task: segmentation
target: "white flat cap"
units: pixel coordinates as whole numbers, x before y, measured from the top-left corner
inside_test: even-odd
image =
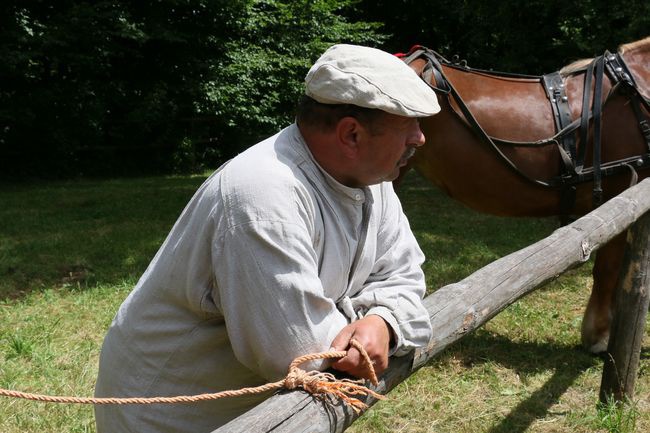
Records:
[[[309,71],[305,79],[306,95],[321,103],[330,104],[348,104],[377,109],[390,113],[407,117],[424,117],[433,115],[439,112],[440,108],[435,92],[407,65],[397,57],[378,49],[353,45],[339,44],[331,47],[319,58]]]

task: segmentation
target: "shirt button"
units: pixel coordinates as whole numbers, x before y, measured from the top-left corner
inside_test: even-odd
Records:
[[[359,201],[362,198],[360,194],[357,193],[355,196],[355,200]]]

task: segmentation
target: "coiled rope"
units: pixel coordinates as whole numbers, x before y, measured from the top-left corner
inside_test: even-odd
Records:
[[[331,398],[340,400],[351,406],[358,413],[366,409],[367,405],[354,396],[370,396],[379,399],[384,399],[385,397],[366,387],[363,380],[338,379],[331,373],[316,371],[306,371],[298,367],[305,362],[321,359],[338,359],[347,355],[347,351],[330,351],[300,356],[293,360],[289,367],[287,376],[282,380],[255,387],[249,387],[236,390],[228,390],[215,393],[209,393],[187,396],[159,397],[129,397],[125,398],[103,397],[87,397],[53,396],[9,390],[0,388],[0,396],[52,403],[85,404],[114,404],[118,405],[131,404],[161,404],[188,403],[263,393],[283,388],[290,390],[301,388],[319,398]],[[376,386],[378,382],[373,365],[366,351],[358,341],[352,339],[349,344],[360,352],[365,366],[369,373],[371,383]]]

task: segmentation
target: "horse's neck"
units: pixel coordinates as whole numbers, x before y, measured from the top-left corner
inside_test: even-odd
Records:
[[[647,99],[650,99],[650,38],[648,38],[646,43],[631,50],[626,51],[621,54],[636,83],[639,93]]]

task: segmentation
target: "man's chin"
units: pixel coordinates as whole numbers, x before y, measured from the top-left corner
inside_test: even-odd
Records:
[[[400,174],[400,168],[398,167],[392,172],[388,175],[381,181],[385,182],[392,182],[398,178]]]

